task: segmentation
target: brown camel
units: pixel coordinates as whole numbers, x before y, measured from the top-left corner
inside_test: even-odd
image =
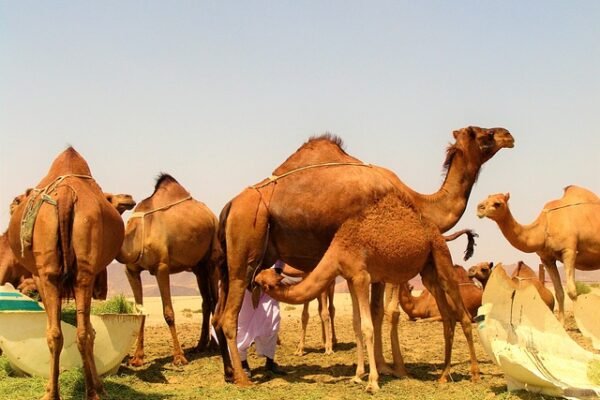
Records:
[[[538,275],[527,265],[523,261],[519,261],[516,268],[511,275],[512,280],[516,288],[519,288],[531,285],[535,286],[539,293],[541,298],[552,311],[554,310],[555,301],[554,296],[551,292],[538,277]],[[489,278],[494,267],[493,262],[484,262],[472,266],[469,270],[469,277],[479,280],[484,288],[487,284]]]
[[[123,222],[118,213],[106,200],[100,188],[93,178],[86,161],[70,146],[54,160],[48,173],[22,203],[18,205],[11,216],[8,233],[10,245],[19,262],[38,277],[39,287],[48,318],[47,339],[51,355],[50,378],[44,399],[59,399],[59,357],[63,344],[60,320],[62,298],[74,297],[77,310],[77,342],[82,358],[87,399],[98,399],[103,387],[96,370],[93,353],[94,331],[90,321],[90,308],[94,283],[96,278],[116,256],[122,243],[124,231]]]
[[[317,297],[318,305],[318,311],[321,319],[322,337],[326,355],[333,354],[333,347],[337,342],[334,323],[335,313],[335,308],[333,301],[335,290],[335,280]],[[309,309],[310,301],[303,303],[303,310],[301,316],[301,333],[299,342],[296,350],[294,354],[300,356],[304,355],[305,339],[309,318]],[[294,278],[305,278],[308,274],[285,264],[283,271],[284,275]]]
[[[0,286],[8,282],[24,294],[36,296],[37,291],[37,284],[31,272],[27,270],[24,266],[20,264],[10,248],[7,231],[0,238]],[[135,202],[130,195],[124,194],[115,194],[105,193],[106,198],[117,210],[121,215],[124,211],[132,209],[135,205]],[[93,295],[93,299],[106,299],[107,291],[107,273],[106,269],[98,273],[95,281]],[[10,206],[11,214],[26,197],[30,193],[31,189],[27,189],[26,193],[18,196],[14,199]]]
[[[506,239],[518,250],[529,253],[533,252],[537,253],[548,272],[553,283],[559,307],[559,318],[564,324],[564,292],[555,261],[562,261],[565,270],[567,283],[567,293],[572,300],[576,300],[577,294],[575,283],[575,269],[586,270],[600,269],[600,198],[586,189],[572,185],[565,188],[562,198],[547,203],[538,217],[533,223],[523,226],[514,219],[508,205],[509,193],[492,195],[478,205],[477,215],[481,218],[488,217],[497,223]]]
[[[170,330],[173,342],[173,363],[177,365],[188,364],[178,340],[175,325],[175,317],[171,297],[169,275],[185,271],[193,272],[203,299],[202,311],[203,320],[198,349],[203,350],[209,343],[209,326],[211,313],[214,309],[213,293],[217,293],[214,263],[218,262],[221,252],[216,235],[218,222],[216,217],[206,205],[192,198],[189,192],[171,176],[167,174],[161,174],[157,179],[153,194],[139,203],[128,221],[122,248],[117,257],[118,261],[126,265],[126,272],[137,305],[143,306],[143,293],[140,273],[145,270],[156,276],[163,306],[163,315]],[[142,322],[135,353],[128,363],[135,366],[143,366],[144,352],[144,322]]]
[[[477,379],[479,374],[473,342],[470,319],[460,297],[459,288],[453,277],[452,260],[446,243],[436,226],[421,216],[407,198],[399,192],[388,194],[343,223],[336,233],[327,251],[315,269],[300,283],[290,286],[278,284],[281,279],[274,271],[264,270],[257,275],[256,280],[269,295],[281,301],[298,304],[313,298],[326,288],[337,275],[342,275],[348,282],[351,294],[358,304],[361,315],[353,318],[360,323],[367,347],[369,365],[375,366],[373,329],[369,301],[370,282],[388,282],[397,284],[404,282],[421,273],[424,283],[437,298],[443,318],[446,347],[444,369],[439,381],[446,382],[449,372],[454,328],[457,321],[454,316],[460,316],[460,321],[470,350],[472,378]],[[367,391],[374,392],[378,390],[378,368],[370,368]],[[446,301],[446,295],[450,296],[451,302]]]
[[[222,300],[214,322],[217,328],[221,327],[226,336],[231,358],[226,346],[221,348],[224,362],[226,380],[233,380],[239,384],[250,384],[243,372],[236,346],[237,317],[245,289],[259,265],[271,265],[277,258],[304,271],[311,271],[322,257],[342,223],[387,193],[401,190],[410,196],[422,214],[444,230],[450,229],[458,220],[464,211],[468,197],[482,164],[502,148],[513,146],[513,139],[509,132],[501,128],[486,129],[475,127],[467,127],[454,132],[456,143],[449,147],[445,165],[448,172],[441,189],[433,195],[423,195],[410,190],[389,170],[366,164],[344,152],[340,146],[340,141],[327,136],[310,140],[275,170],[273,176],[252,187],[245,190],[226,205],[221,214],[219,235],[227,252],[227,261],[224,272],[228,278],[224,281]],[[372,307],[382,310],[382,286],[375,284]],[[380,339],[383,311],[374,319],[375,337]],[[358,365],[357,376],[363,374]],[[358,346],[359,353],[363,350]]]
[[[411,320],[432,321],[440,321],[442,318],[441,314],[434,298],[429,290],[424,289],[420,295],[416,297],[411,295],[412,287],[406,284],[400,286],[400,304]],[[482,303],[482,288],[478,286],[468,277],[467,272],[461,265],[455,265],[453,271],[453,279],[457,282],[463,303],[472,320],[477,315],[477,311]]]

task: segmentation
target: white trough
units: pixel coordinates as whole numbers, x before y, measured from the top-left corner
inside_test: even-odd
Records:
[[[34,300],[22,295],[9,285],[0,286],[0,347],[14,369],[29,375],[48,377],[50,357],[46,339],[46,313]],[[115,373],[133,345],[139,331],[143,316],[139,314],[104,314],[91,316],[91,322],[96,333],[94,344],[94,356],[97,370],[100,375]],[[60,359],[61,370],[81,367],[82,363],[76,340],[76,327],[61,321],[61,326],[64,338],[64,344]]]
[[[561,396],[569,398],[597,398],[600,394],[600,385],[591,378],[596,371],[600,371],[600,356],[583,349],[568,335],[554,315],[543,302],[534,286],[516,288],[504,270],[496,266],[486,286],[477,319],[480,338],[484,348],[493,361],[502,369],[507,381],[508,390],[526,390],[554,396]]]

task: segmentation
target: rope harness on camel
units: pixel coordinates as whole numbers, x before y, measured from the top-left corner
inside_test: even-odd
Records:
[[[372,165],[361,162],[325,162],[327,163],[314,164],[301,167],[288,171],[280,175],[272,175],[268,177],[266,182],[250,186],[250,188],[255,190],[259,193],[260,201],[257,205],[254,221],[254,227],[256,224],[260,204],[261,202],[269,214],[269,205],[275,189],[275,185],[274,185],[268,200],[268,202],[266,202],[260,189],[275,183],[281,179],[296,173],[315,168],[341,166],[355,166],[372,168]],[[259,262],[253,271],[247,271],[247,275],[250,276],[250,285],[253,292],[257,286],[254,281],[255,276],[260,270],[259,266],[262,266],[266,253],[268,245],[268,241],[270,228],[270,224],[267,224],[267,231],[262,253]]]
[[[548,231],[548,220],[551,212],[571,207],[583,205],[600,205],[600,202],[577,202],[579,203],[575,203],[563,205],[552,208],[545,208],[541,211],[546,214],[546,223],[544,229],[545,239],[549,238],[550,234]]]
[[[141,219],[142,243],[141,247],[140,252],[134,263],[137,264],[142,258],[144,253],[145,245],[145,217],[156,212],[162,211],[170,208],[193,198],[190,194],[189,196],[164,206],[154,209],[147,211],[137,211],[133,213],[130,217],[128,221],[128,225],[134,219],[139,218]]]
[[[32,247],[33,238],[33,234],[36,218],[43,203],[47,203],[54,206],[58,214],[57,201],[51,197],[51,196],[64,181],[66,179],[72,177],[86,179],[93,179],[90,175],[69,174],[60,176],[44,187],[32,189],[22,216],[20,226],[20,234],[21,256],[24,257],[25,250]],[[65,186],[69,187],[76,195],[75,189],[68,185]]]

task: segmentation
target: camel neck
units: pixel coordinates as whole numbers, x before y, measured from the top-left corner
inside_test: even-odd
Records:
[[[519,250],[525,252],[530,253],[538,251],[543,247],[545,234],[545,225],[544,216],[540,215],[534,222],[528,225],[521,225],[515,220],[509,208],[507,210],[505,217],[496,221],[503,234],[510,244]]]

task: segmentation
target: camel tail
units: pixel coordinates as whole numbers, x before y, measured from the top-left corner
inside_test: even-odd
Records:
[[[444,237],[445,241],[451,241],[456,239],[462,235],[466,233],[468,241],[466,250],[464,252],[464,262],[471,258],[474,253],[474,248],[476,244],[474,239],[479,236],[471,229],[464,229],[451,234]]]
[[[228,275],[227,250],[226,241],[226,223],[232,204],[230,200],[222,210],[220,214],[218,228],[216,234],[216,243],[213,245],[218,245],[220,255],[217,263],[214,267],[217,272],[218,270],[218,278],[220,282],[218,294],[218,299],[215,311],[214,322],[215,320],[215,327],[220,328],[221,326],[221,316],[225,308],[227,297],[229,280]]]
[[[75,207],[75,203],[72,195],[69,191],[67,195],[61,196],[57,199],[58,225],[58,244],[60,268],[60,291],[62,297],[70,298],[74,298],[74,289],[77,267],[77,263],[72,244],[72,231]]]

